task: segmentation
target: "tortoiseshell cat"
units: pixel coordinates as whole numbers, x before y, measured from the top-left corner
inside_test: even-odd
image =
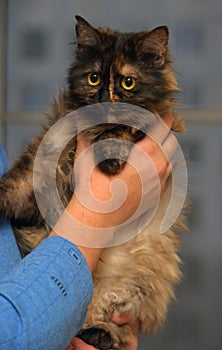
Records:
[[[95,29],[81,17],[76,16],[78,23],[76,27],[77,43],[74,61],[69,71],[68,86],[61,94],[58,101],[54,101],[48,123],[42,132],[31,143],[9,172],[0,180],[0,215],[5,215],[12,221],[18,244],[23,255],[27,254],[43,239],[48,235],[50,229],[44,221],[36,205],[33,189],[33,165],[38,146],[50,126],[68,113],[81,107],[102,102],[124,102],[139,106],[159,115],[170,112],[176,104],[175,95],[178,89],[171,65],[172,61],[168,48],[168,29],[164,26],[156,28],[152,31],[135,33],[122,33],[106,28]],[[166,204],[163,199],[162,204],[148,228],[135,238],[119,246],[106,249],[93,275],[95,288],[93,299],[89,307],[86,322],[79,336],[89,343],[100,349],[126,349],[131,340],[130,329],[126,326],[119,327],[109,321],[109,315],[116,309],[122,312],[129,311],[134,319],[138,319],[141,331],[150,333],[157,329],[164,321],[169,301],[173,296],[173,286],[180,278],[179,264],[180,260],[177,254],[178,240],[174,230],[183,226],[183,219],[178,220],[173,229],[161,236],[159,232],[161,218],[159,214]],[[58,178],[58,192],[66,205],[73,194],[72,169],[76,146],[76,137],[67,145],[59,161],[57,170]],[[119,125],[109,127],[100,125],[89,130],[85,134],[93,142],[108,137],[114,136],[134,142],[143,137],[143,133],[139,130]],[[104,161],[100,166],[105,173],[114,174],[120,171],[124,165],[122,161]],[[174,130],[183,132],[183,122],[175,116]],[[122,152],[128,154],[129,150],[122,146]]]

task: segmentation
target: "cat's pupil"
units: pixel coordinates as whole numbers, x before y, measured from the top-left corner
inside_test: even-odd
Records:
[[[136,85],[136,79],[132,77],[128,76],[128,77],[122,79],[121,84],[121,85],[124,89],[129,91],[133,89]]]
[[[88,84],[92,86],[97,87],[99,84],[100,86],[101,80],[100,75],[97,73],[89,73],[88,76]]]
[[[133,83],[133,81],[131,77],[127,77],[125,80],[125,84],[127,87],[131,87]]]
[[[97,82],[99,78],[98,74],[96,73],[92,74],[91,75],[91,79],[92,83],[97,83]]]

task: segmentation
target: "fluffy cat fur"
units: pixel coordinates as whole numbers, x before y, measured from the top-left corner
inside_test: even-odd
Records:
[[[33,188],[33,165],[38,146],[50,126],[70,112],[86,105],[103,102],[123,102],[137,105],[161,116],[168,112],[173,113],[173,109],[176,104],[176,94],[179,89],[173,72],[171,55],[168,48],[168,29],[164,26],[138,33],[123,33],[105,28],[94,28],[82,18],[77,16],[76,34],[77,38],[75,57],[69,71],[67,88],[62,91],[58,99],[53,102],[48,122],[41,133],[34,139],[12,168],[0,181],[0,214],[8,217],[13,224],[17,242],[23,256],[27,254],[47,236],[50,230],[41,215],[36,204]],[[166,234],[160,234],[160,225],[162,217],[168,205],[167,194],[171,189],[171,182],[169,181],[167,188],[161,199],[159,207],[151,223],[142,233],[131,240],[119,246],[107,248],[104,252],[93,275],[95,288],[93,299],[89,307],[85,324],[79,335],[82,339],[100,349],[126,349],[131,340],[131,333],[128,325],[118,326],[109,321],[109,315],[115,310],[122,312],[129,312],[134,319],[139,320],[140,330],[150,334],[161,326],[165,318],[169,302],[174,296],[173,287],[180,279],[178,244],[177,230],[185,227],[182,215]],[[72,179],[72,170],[76,147],[76,138],[73,138],[66,147],[59,160],[57,170],[57,187],[64,204],[68,203],[74,190]],[[86,137],[93,143],[101,139],[114,136],[134,142],[142,138],[141,125],[136,129],[119,125],[110,128],[100,125],[85,132]],[[108,160],[100,164],[101,170],[109,174],[119,173],[125,163],[118,160]],[[183,121],[174,114],[176,118],[172,129],[179,132],[184,130]],[[120,151],[127,155],[130,151],[124,145]],[[136,82],[135,88],[128,89],[133,78]],[[91,82],[89,82],[90,73],[96,73]],[[53,152],[53,146],[48,152]]]

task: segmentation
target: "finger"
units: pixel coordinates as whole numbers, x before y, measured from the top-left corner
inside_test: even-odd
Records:
[[[132,320],[129,313],[125,313],[121,314],[119,312],[115,311],[113,311],[115,312],[111,315],[110,320],[118,325],[123,325],[128,324],[130,327],[132,332],[133,338],[132,343],[128,346],[127,350],[136,350],[138,347],[138,336],[139,326],[139,322],[137,321]]]
[[[168,127],[169,129],[173,129],[172,128],[174,121],[174,117],[172,113],[166,113],[163,115],[161,115],[161,117],[164,122]]]
[[[176,150],[178,146],[178,142],[175,136],[171,133],[170,133],[162,145],[162,150],[164,154],[168,161],[171,159]]]
[[[77,149],[75,159],[75,165],[74,169],[75,175],[77,175],[84,176],[88,178],[92,171],[95,167],[95,163],[94,156],[92,151],[92,147],[89,146],[86,142],[82,134],[79,134],[77,138]]]
[[[119,312],[115,311],[114,312],[110,317],[110,320],[114,323],[118,325],[123,325],[129,323],[131,319],[130,320],[130,316],[129,313],[125,313],[121,314]]]
[[[156,118],[152,125],[151,125],[147,131],[147,135],[159,145],[161,145],[164,141],[172,129],[169,127],[170,123],[167,118],[166,120],[168,121],[166,122],[158,116],[156,116]]]
[[[171,164],[169,164],[168,167],[167,167],[164,175],[160,182],[161,193],[163,193],[166,187],[167,183],[167,181],[171,175],[172,171]]]
[[[133,320],[128,312],[121,314],[119,312],[115,311],[114,312],[111,316],[111,321],[119,325],[123,325],[128,324],[131,329],[132,334],[133,336],[132,341],[127,348],[127,350],[136,350],[138,347],[138,340],[139,322],[134,320]]]
[[[138,321],[135,321],[132,317],[129,312],[121,313],[117,312],[119,311],[114,311],[112,315],[110,317],[111,322],[112,322],[118,325],[123,325],[127,324],[134,330],[132,331],[137,331],[138,329]]]
[[[86,140],[82,132],[77,135],[77,143],[76,158],[78,158],[78,157],[89,145]]]
[[[92,346],[87,344],[80,339],[76,337],[72,341],[66,349],[67,350],[94,350],[96,349]]]
[[[157,174],[161,176],[165,171],[166,166],[169,164],[178,146],[178,142],[175,136],[171,133],[169,133],[162,145],[158,146],[155,142],[148,137],[135,144],[140,147],[139,148],[143,150],[148,158],[147,159],[150,157],[157,170]],[[136,154],[135,146],[134,148],[131,152],[133,156],[133,159],[136,159],[136,163],[139,159],[140,163],[142,159],[141,156],[139,157],[140,153]],[[146,168],[147,164],[144,156],[144,158],[142,162]]]

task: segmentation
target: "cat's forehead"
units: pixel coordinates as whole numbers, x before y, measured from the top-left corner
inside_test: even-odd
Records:
[[[121,75],[126,76],[131,76],[136,75],[137,71],[135,64],[135,60],[132,59],[132,52],[134,51],[134,47],[133,43],[134,35],[130,33],[121,33],[106,28],[102,29],[103,37],[103,53],[105,54],[100,57],[104,64],[104,59],[109,67],[110,66]]]
[[[100,31],[101,38],[100,36],[102,46],[105,51],[107,50],[111,50],[113,52],[118,53],[116,52],[122,53],[133,50],[135,45],[135,33],[124,33],[107,28],[102,28]]]

